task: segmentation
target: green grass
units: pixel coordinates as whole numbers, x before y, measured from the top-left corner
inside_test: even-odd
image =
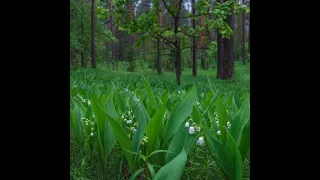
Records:
[[[225,86],[220,99],[227,104],[228,98],[232,97],[236,92],[243,101],[250,93],[250,64],[243,65],[237,62],[235,63],[235,76],[234,80],[224,81],[216,79],[216,69],[211,69],[208,71],[198,70],[198,78],[193,78],[191,69],[183,69],[181,80],[181,87],[177,86],[174,72],[165,72],[160,76],[156,74],[156,70],[144,69],[138,68],[138,72],[129,73],[125,71],[125,64],[120,63],[121,69],[114,71],[100,66],[97,70],[89,69],[75,70],[70,73],[70,95],[72,99],[79,95],[86,99],[91,99],[97,94],[101,99],[111,88],[115,88],[123,98],[127,109],[133,108],[129,104],[130,95],[127,92],[133,91],[147,107],[148,104],[144,98],[147,94],[142,79],[142,75],[147,79],[152,89],[154,96],[159,98],[169,87],[169,98],[171,102],[167,106],[167,112],[170,113],[176,105],[184,96],[191,85],[195,85],[197,89],[197,101],[201,103],[199,107],[204,107],[206,96],[212,88],[216,93]],[[117,142],[108,156],[107,164],[103,165],[98,143],[92,139],[86,140],[86,133],[83,133],[83,139],[79,140],[75,139],[76,132],[71,128],[70,143],[70,175],[71,179],[129,179],[130,176],[126,157]],[[207,146],[196,146],[187,154],[187,163],[181,179],[225,179],[215,160],[213,159]],[[246,158],[243,163],[243,178],[250,179],[250,163]],[[87,117],[94,122],[92,115],[88,109],[90,109],[87,103],[82,103],[84,111],[81,115]],[[115,106],[116,112],[121,113],[116,100],[111,100]],[[144,171],[144,175],[150,177],[150,173]],[[71,103],[71,111],[76,107]],[[147,166],[141,164],[141,167],[147,168]],[[156,172],[160,168],[155,168]]]

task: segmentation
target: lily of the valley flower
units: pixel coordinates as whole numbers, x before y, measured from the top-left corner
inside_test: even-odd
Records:
[[[92,133],[89,135],[94,136],[94,133]]]
[[[203,146],[205,143],[203,137],[199,137],[196,143],[198,145]]]
[[[231,123],[229,122],[227,122],[227,124],[228,130],[231,126]]]
[[[196,131],[200,132],[201,129],[198,125],[196,128]]]
[[[128,120],[127,119],[126,124],[131,124],[132,122],[132,120]]]
[[[195,130],[193,126],[192,125],[189,129],[189,134],[195,134]]]
[[[217,132],[217,135],[221,135],[221,133],[219,129]]]
[[[185,127],[189,127],[189,122],[186,122]]]

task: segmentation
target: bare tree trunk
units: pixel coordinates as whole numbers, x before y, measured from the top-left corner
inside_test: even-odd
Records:
[[[157,58],[156,56],[157,61],[156,65],[157,67],[157,71],[158,75],[161,75],[162,73],[162,67],[161,63],[160,50],[161,43],[159,37],[157,40],[157,56],[156,54]],[[162,18],[160,6],[162,2],[162,0],[159,0],[159,3],[157,9],[158,7],[158,18],[159,26],[163,25],[162,24]]]
[[[180,42],[177,36],[175,39],[175,61],[176,73],[177,83],[180,87],[180,83],[181,67],[181,53]],[[179,25],[178,20],[179,19],[175,18],[175,26],[174,33],[177,34],[178,32],[178,27]]]
[[[243,49],[242,54],[243,65],[244,64],[245,64],[246,57],[245,56],[245,15],[243,11],[242,14],[242,51]],[[244,4],[244,0],[242,0],[242,4]]]
[[[91,18],[91,27],[92,33],[91,31],[92,43],[92,68],[96,68],[96,59],[95,44],[95,9],[94,0],[92,0]]]
[[[205,57],[206,48],[205,44],[207,43],[205,43],[206,39],[206,34],[205,32],[201,32],[200,42],[201,52],[201,69],[205,70],[206,68],[205,61],[205,59],[206,55]],[[201,26],[204,27],[205,27],[204,20],[205,22],[205,16],[201,16]]]
[[[217,43],[218,47],[217,52],[217,60],[218,58],[217,65],[217,78],[220,79],[222,78],[223,71],[223,67],[224,53],[224,47],[223,43],[224,43],[222,36],[218,30],[217,29],[218,34],[217,35]]]
[[[249,15],[248,22],[248,52],[250,56],[250,13],[247,15]],[[250,6],[250,0],[249,2],[249,8]],[[249,61],[250,63],[250,58],[248,59]]]
[[[196,54],[196,42],[195,37],[192,37],[192,48],[191,46],[192,54],[191,52],[192,56],[192,74],[195,78],[197,75],[197,69]],[[192,15],[195,15],[195,0],[192,0]],[[192,22],[192,28],[195,29],[195,20],[193,17]]]
[[[134,3],[133,5],[134,1],[132,0],[131,1],[129,5],[129,9],[131,18],[134,19],[135,18],[134,7]],[[132,35],[132,44],[131,44],[132,46],[132,48],[135,43],[136,38],[135,40],[135,35],[136,34]]]
[[[117,63],[117,67],[118,69],[119,55],[119,42],[117,42],[116,45],[116,57]]]
[[[234,45],[233,42],[233,36],[232,34],[230,38],[224,38],[222,39],[223,43],[223,49],[224,55],[223,59],[219,59],[222,57],[219,57],[218,64],[217,78],[222,79],[233,79],[234,75],[234,66],[233,53],[232,53]],[[226,20],[231,29],[234,29],[234,22],[233,24],[234,19],[233,15],[228,15]],[[220,35],[219,35],[220,37],[218,37],[221,42],[221,37]],[[221,50],[220,48],[219,56],[220,56]]]
[[[109,44],[110,43],[106,43],[105,46],[106,52],[106,56],[105,56],[107,64],[107,67],[110,68],[110,64],[109,66],[110,63],[109,52],[109,46],[108,48]],[[108,0],[106,0],[106,7],[108,10],[109,6]],[[106,29],[109,29],[110,23],[106,23]]]

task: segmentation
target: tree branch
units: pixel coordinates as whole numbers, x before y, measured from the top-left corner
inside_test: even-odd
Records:
[[[158,38],[162,39],[174,45],[175,43],[174,42],[159,34],[155,33],[156,35],[157,37],[158,35]]]
[[[183,1],[184,0],[180,0],[179,3],[179,8],[176,16],[179,20],[179,16],[181,9],[181,5]]]
[[[175,16],[171,10],[169,8],[165,2],[165,0],[162,0],[162,2],[163,2],[166,9],[168,10],[169,14],[171,14],[175,19]]]

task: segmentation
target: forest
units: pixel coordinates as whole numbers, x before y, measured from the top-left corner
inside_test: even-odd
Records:
[[[96,179],[150,179],[154,180],[209,179],[238,180],[250,179],[250,0],[75,0],[70,0],[70,179]]]

